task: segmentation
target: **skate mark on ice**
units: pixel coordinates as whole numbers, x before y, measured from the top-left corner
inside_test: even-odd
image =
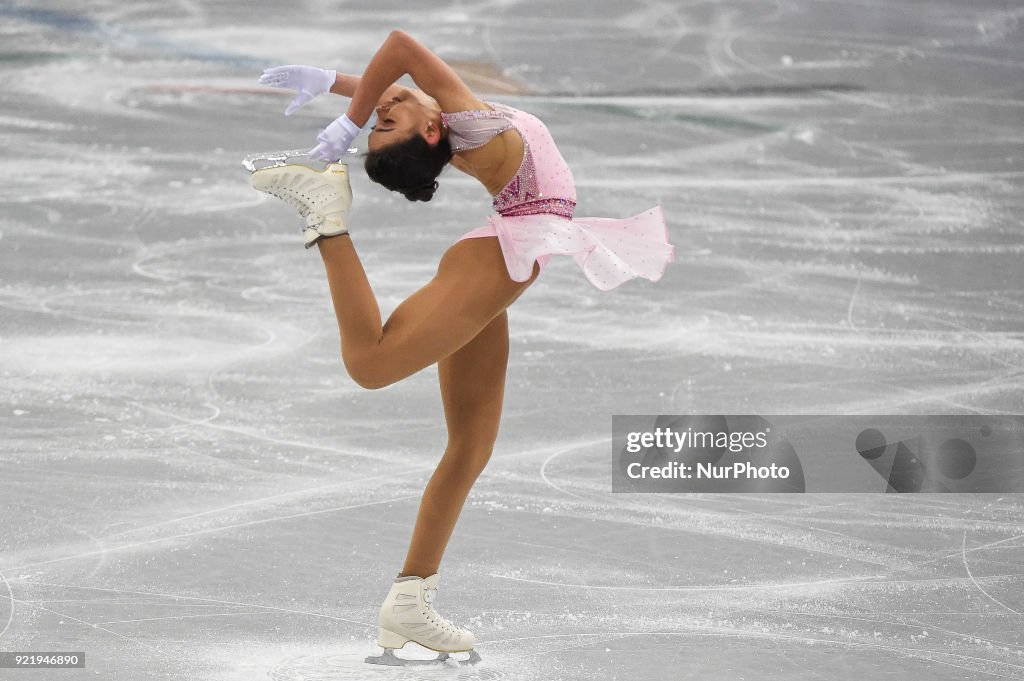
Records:
[[[899,568],[893,568],[891,572],[895,573],[913,570],[925,565],[957,556],[962,556],[971,551],[971,553],[1009,542],[1019,539],[1024,538],[1024,534],[1020,534],[1014,536],[995,541],[972,548],[968,551],[963,548],[959,551],[952,553],[948,553],[903,567]]]
[[[967,530],[965,530],[963,536],[961,554],[964,567],[970,579],[978,590],[988,598],[998,605],[1023,618],[1024,614],[1014,609],[995,598],[984,589],[978,582],[973,575],[968,564],[966,554],[966,544]]]
[[[175,660],[179,657],[174,653],[169,653],[157,646],[151,644],[142,639],[133,638],[103,627],[96,623],[88,622],[59,611],[43,606],[35,602],[18,599],[12,599],[12,610],[14,601],[15,602],[56,615],[67,620],[81,624],[91,629],[102,631],[129,642],[149,649],[164,657]]]
[[[960,666],[944,660],[937,660],[927,655],[934,655],[956,659],[962,662],[973,662],[980,666],[972,668],[967,667],[971,672],[999,678],[1020,679],[1019,675],[1011,676],[994,672],[980,667],[981,664],[1008,668],[1011,674],[1024,670],[1024,665],[933,649],[919,649],[908,646],[888,645],[870,642],[852,641],[779,633],[715,627],[696,627],[685,631],[627,631],[581,632],[500,639],[482,642],[479,646],[537,641],[563,638],[586,637],[606,638],[615,637],[675,637],[679,636],[693,638],[757,639],[798,643],[810,646],[823,645],[849,649],[872,649],[891,653],[896,657],[923,659],[953,666]]]
[[[725,591],[741,591],[779,589],[786,589],[813,586],[830,586],[883,579],[885,575],[869,575],[860,577],[842,578],[801,582],[736,585],[703,585],[659,587],[635,586],[593,585],[540,580],[493,573],[489,573],[490,577],[547,586],[617,591],[643,591],[647,592],[660,591],[697,591],[702,592]]]
[[[944,660],[932,658],[919,653],[915,656],[921,659],[974,673],[979,673],[998,678],[1004,678],[1013,680],[1020,677],[1014,676],[1009,676],[989,671],[975,669]]]
[[[13,621],[15,600],[11,586],[1,571],[0,573],[0,579],[6,587],[8,593],[7,598],[9,601],[9,608],[7,621],[2,630],[0,630],[0,639],[7,632]]]
[[[129,404],[145,411],[179,421],[184,424],[207,428],[244,436],[266,443],[325,452],[346,456],[359,457],[383,463],[393,463],[383,455],[376,455],[366,452],[361,452],[309,442],[276,438],[242,426],[232,426],[213,423],[211,419],[194,419],[130,400]],[[205,402],[203,406],[211,406],[219,410],[218,406]]]
[[[540,476],[546,484],[557,491],[587,502],[587,498],[560,487],[552,482],[546,474],[546,470],[551,461],[562,454],[572,451],[578,448],[602,443],[606,441],[605,437],[601,439],[583,442],[555,451],[545,459],[540,468]]]
[[[8,570],[19,570],[68,561],[140,547],[167,541],[187,538],[273,522],[354,509],[412,499],[419,499],[422,493],[418,493],[392,498],[364,503],[272,517],[206,529],[113,547],[99,551],[91,551],[58,558],[15,566]]]
[[[183,620],[197,618],[222,617],[245,617],[255,615],[273,615],[277,614],[270,611],[265,611],[261,612],[238,612],[216,613],[208,613],[189,615],[178,615],[162,617],[121,620],[103,621],[95,623],[98,625],[106,625],[161,621],[174,620]]]
[[[401,476],[421,473],[434,470],[434,466],[425,466],[399,472],[353,479],[256,498],[198,512],[143,526],[136,527],[106,536],[107,539],[146,531],[167,525],[210,515],[223,513],[250,506],[254,506],[257,511],[283,501],[299,501],[313,499],[329,492],[336,492],[345,487],[379,480],[392,481]]]
[[[78,590],[96,591],[108,593],[147,596],[169,599],[173,601],[198,601],[211,604],[255,608],[276,612],[301,615],[349,623],[372,629],[376,629],[376,623],[369,623],[327,614],[289,608],[283,608],[255,603],[249,603],[195,596],[112,588],[86,586],[58,583],[43,582],[32,580],[28,582],[33,586],[47,586]],[[18,601],[33,605],[30,601]]]
[[[847,320],[851,329],[854,331],[858,331],[857,327],[853,321],[852,314],[855,302],[861,286],[861,282],[862,278],[860,272],[858,271],[857,281],[848,306],[847,315]]]

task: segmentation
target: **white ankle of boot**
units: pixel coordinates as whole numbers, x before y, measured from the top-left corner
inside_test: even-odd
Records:
[[[454,652],[464,652],[472,649],[475,640],[472,633],[454,624],[439,614],[433,606],[440,577],[435,574],[425,579],[416,576],[400,577],[395,579],[388,596],[381,608],[379,620],[381,647],[394,647],[389,644],[401,639],[412,640],[423,646],[439,651]]]

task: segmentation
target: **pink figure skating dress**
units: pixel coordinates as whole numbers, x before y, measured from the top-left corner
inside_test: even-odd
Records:
[[[668,233],[660,205],[626,219],[573,217],[577,194],[572,175],[545,125],[533,115],[498,103],[485,102],[495,110],[475,110],[441,114],[442,123],[449,131],[449,139],[454,153],[481,146],[511,127],[518,131],[524,140],[525,154],[518,172],[492,201],[497,214],[489,216],[487,225],[468,232],[457,240],[489,236],[497,236],[511,279],[521,282],[529,280],[536,260],[542,271],[551,255],[569,255],[580,266],[588,280],[600,290],[609,290],[632,278],[641,277],[654,281],[661,279],[668,262],[674,261],[674,246],[668,242]]]

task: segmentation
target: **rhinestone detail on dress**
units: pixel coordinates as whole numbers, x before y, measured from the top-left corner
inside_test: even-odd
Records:
[[[576,201],[558,197],[544,197],[538,188],[535,164],[529,143],[524,134],[502,112],[487,110],[470,110],[452,113],[441,112],[442,125],[450,128],[452,123],[469,120],[490,119],[504,119],[505,126],[493,133],[496,135],[514,127],[521,135],[524,145],[524,156],[520,166],[516,173],[506,186],[493,198],[492,205],[499,214],[505,217],[552,213],[572,219]],[[467,146],[452,144],[452,151],[463,151]]]
[[[554,214],[571,219],[574,214],[575,202],[569,199],[559,198],[541,199],[511,206],[498,212],[504,217],[509,217],[542,214]]]

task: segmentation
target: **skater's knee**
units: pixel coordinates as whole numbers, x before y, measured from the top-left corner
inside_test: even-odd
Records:
[[[377,377],[370,376],[358,373],[354,373],[350,371],[350,376],[356,384],[365,389],[370,390],[377,390],[386,387],[391,384],[388,382],[379,380]]]
[[[383,388],[394,383],[397,379],[381,369],[373,362],[361,357],[344,354],[342,356],[344,365],[349,375],[356,384],[365,389],[372,390]]]
[[[343,352],[342,357],[343,363],[350,378],[359,386],[366,389],[375,389],[378,387],[374,381],[374,378],[367,369],[365,363]]]
[[[490,460],[493,451],[494,441],[488,438],[480,441],[462,441],[454,442],[450,440],[444,458],[450,461],[453,473],[470,481],[475,480],[484,469]]]
[[[349,374],[355,383],[361,387],[368,390],[377,390],[388,386],[395,382],[387,379],[371,372],[360,369],[354,371],[350,369]]]

